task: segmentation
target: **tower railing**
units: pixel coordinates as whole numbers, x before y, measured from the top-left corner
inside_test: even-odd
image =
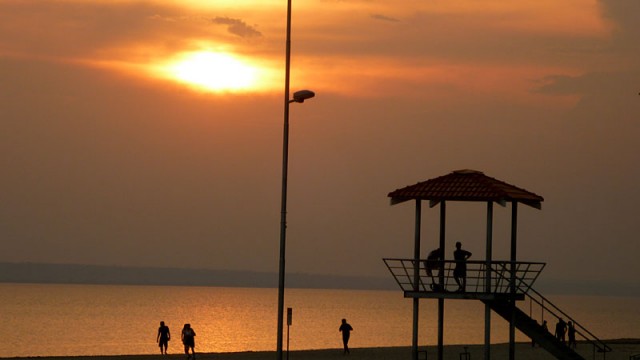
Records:
[[[461,293],[470,299],[475,296],[480,299],[486,295],[497,297],[503,294],[503,299],[509,299],[513,290],[518,300],[529,299],[529,317],[534,319],[533,312],[534,303],[540,309],[541,315],[540,323],[545,320],[545,314],[550,314],[557,322],[561,319],[573,322],[577,335],[593,346],[593,359],[597,353],[602,353],[604,359],[612,349],[578,322],[531,287],[547,264],[540,262],[491,261],[489,268],[486,261],[464,261],[466,285],[462,292],[459,285],[462,281],[460,272],[456,273],[456,267],[463,265],[459,262],[448,260],[441,260],[384,258],[384,262],[405,295],[412,297],[425,295],[432,297],[449,297],[453,294]],[[489,278],[489,288],[485,285]],[[415,277],[417,267],[417,277]]]
[[[435,260],[419,259],[416,264],[416,259],[384,258],[384,262],[398,284],[406,292],[441,293],[454,293],[459,292],[467,294],[509,294],[513,283],[515,287],[516,294],[525,294],[531,287],[546,264],[541,262],[527,262],[491,261],[491,266],[487,267],[487,261],[466,261],[462,264],[453,260]],[[463,290],[459,284],[463,284],[463,278],[456,275],[456,267],[466,266],[465,277],[466,285]],[[415,278],[416,265],[418,269],[418,279]],[[515,277],[511,277],[511,268],[513,268]],[[490,279],[489,288],[486,287],[488,278]]]

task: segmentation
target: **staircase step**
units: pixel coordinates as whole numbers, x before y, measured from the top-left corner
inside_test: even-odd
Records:
[[[584,360],[584,358],[566,345],[558,340],[550,333],[539,324],[520,309],[515,306],[515,326],[522,332],[558,359],[565,360]],[[506,320],[510,322],[512,306],[510,302],[505,300],[483,300],[489,307]]]

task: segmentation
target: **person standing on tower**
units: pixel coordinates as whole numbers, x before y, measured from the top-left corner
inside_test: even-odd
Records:
[[[461,242],[456,242],[456,249],[454,252],[455,267],[454,272],[454,278],[459,287],[458,292],[466,292],[466,274],[467,266],[466,262],[468,258],[472,256],[472,253],[468,251],[462,249]]]

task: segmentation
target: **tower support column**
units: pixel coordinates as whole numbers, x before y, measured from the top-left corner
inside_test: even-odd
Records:
[[[421,200],[416,198],[415,221],[414,250],[414,277],[413,290],[418,293],[419,290],[420,250],[421,228]],[[412,346],[412,360],[418,360],[418,340],[419,318],[419,298],[415,297],[413,299],[413,323]]]
[[[487,202],[487,223],[486,246],[485,280],[485,292],[490,293],[492,288],[491,283],[492,250],[492,236],[493,214],[493,202]],[[485,303],[485,337],[484,360],[490,360],[491,322],[491,309],[489,305]]]

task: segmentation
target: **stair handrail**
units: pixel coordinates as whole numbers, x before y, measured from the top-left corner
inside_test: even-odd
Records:
[[[516,289],[525,295],[532,287],[533,283],[535,283],[543,270],[546,266],[546,263],[541,262],[519,261],[514,262],[512,261],[493,262],[492,265],[497,266],[493,271],[501,278],[505,280],[511,287],[511,274],[512,268],[515,270],[516,276],[514,277]],[[537,266],[540,268],[532,270],[532,266]],[[528,274],[533,274],[533,277],[524,277]],[[523,273],[523,276],[518,276],[518,273]],[[509,276],[505,275],[506,272]],[[524,267],[524,270],[520,267]]]
[[[561,317],[553,311],[558,312],[568,320],[572,321],[577,334],[581,335],[584,339],[593,345],[600,352],[606,353],[612,351],[612,349],[587,329],[559,308],[531,286],[522,289],[522,282],[518,281],[517,288],[527,297],[532,301],[536,302],[542,309],[550,313],[558,319]],[[531,291],[542,300],[540,301],[531,295]],[[545,306],[545,302],[553,307],[553,310]],[[592,337],[590,339],[585,333]],[[505,276],[503,273],[501,276]]]
[[[590,343],[601,352],[611,352],[612,348],[610,347],[574,319],[559,308],[536,290],[531,287],[525,294],[530,300],[535,302],[543,309],[550,313],[558,319],[562,317],[553,311],[560,313],[565,318],[573,322],[577,334],[581,335],[584,339]],[[532,296],[529,292],[532,292],[543,301],[540,301]],[[551,309],[545,305],[545,303],[553,307],[553,309]],[[591,338],[585,335],[586,332]]]
[[[493,282],[494,292],[498,292],[502,286],[502,281],[506,281],[511,287],[511,271],[515,271],[515,288],[518,293],[523,294],[533,302],[537,303],[544,312],[545,310],[558,319],[563,317],[573,322],[577,334],[583,338],[594,347],[594,359],[596,349],[606,357],[606,353],[613,351],[610,347],[570,316],[563,311],[532,287],[532,285],[537,279],[546,264],[542,263],[530,262],[494,261],[490,270],[494,277],[495,282]],[[394,277],[399,286],[406,291],[405,285],[409,285],[416,292],[414,279],[415,273],[407,270],[413,270],[415,266],[419,266],[427,259],[413,259],[385,258],[383,260]],[[445,260],[441,260],[442,268],[448,273],[445,276],[445,287],[450,277],[451,265],[456,261]],[[486,271],[484,267],[485,262],[481,261],[468,261],[467,265],[476,264],[481,266],[476,271],[482,272]],[[418,287],[424,291],[428,291],[424,280],[425,276],[419,275]],[[393,266],[390,262],[399,262],[401,266]],[[399,276],[407,280],[413,280],[406,283],[400,280]],[[392,269],[401,269],[400,274]],[[532,266],[538,266],[538,269],[531,269]],[[475,285],[480,286],[481,282],[477,281]],[[516,276],[521,272],[525,273],[521,276]],[[526,276],[532,273],[533,277]],[[531,295],[536,295],[540,300]],[[520,265],[526,265],[521,269]]]

